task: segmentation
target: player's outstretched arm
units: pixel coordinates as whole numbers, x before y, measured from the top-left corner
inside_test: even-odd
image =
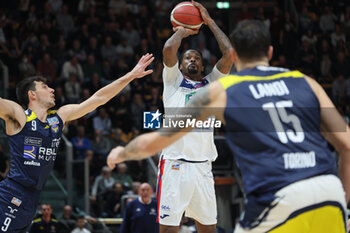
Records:
[[[346,193],[346,200],[348,204],[350,197],[350,131],[349,127],[344,120],[337,110],[332,102],[327,95],[323,88],[314,80],[306,76],[306,79],[315,93],[318,98],[320,104],[321,110],[321,127],[323,136],[334,146],[339,155],[339,175],[342,181],[344,189]]]
[[[77,119],[96,109],[98,107],[108,102],[112,98],[118,94],[124,87],[136,78],[140,78],[152,73],[154,70],[146,70],[147,66],[154,60],[153,54],[147,54],[143,55],[137,64],[130,72],[108,85],[104,87],[99,90],[88,99],[80,104],[73,104],[62,106],[57,112],[65,123],[72,120]]]
[[[210,29],[213,33],[218,43],[220,50],[221,51],[223,55],[219,60],[216,65],[217,68],[221,73],[228,74],[232,66],[233,62],[233,48],[231,43],[229,39],[225,34],[217,25],[213,19],[210,16],[208,12],[204,6],[198,2],[192,1],[192,4],[199,9],[201,15],[204,22]]]
[[[8,135],[12,135],[16,134],[21,131],[21,130],[24,126],[26,122],[26,117],[23,109],[20,105],[15,102],[6,99],[0,98],[0,118],[4,120],[6,124],[6,132]]]
[[[172,29],[176,32],[166,41],[166,42],[163,48],[163,61],[165,65],[169,67],[173,67],[177,62],[177,53],[183,39],[191,35],[197,34],[199,32],[198,31],[187,29],[181,26]]]
[[[163,149],[167,147],[185,135],[190,130],[187,128],[162,128],[160,130],[150,133],[140,135],[133,140],[125,147],[117,147],[112,150],[108,156],[107,161],[108,166],[112,169],[115,169],[115,164],[130,160],[140,160],[154,155]],[[204,120],[210,116],[214,116],[223,122],[224,108],[226,105],[226,93],[220,82],[214,82],[207,87],[199,90],[193,98],[189,102],[186,108],[182,109],[178,114],[183,116],[190,115],[195,119]]]

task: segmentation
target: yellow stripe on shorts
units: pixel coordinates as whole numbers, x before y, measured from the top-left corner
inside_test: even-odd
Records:
[[[327,205],[322,207],[316,208],[300,214],[293,218],[289,220],[280,226],[268,232],[271,233],[346,233],[346,229],[342,211],[339,207]]]

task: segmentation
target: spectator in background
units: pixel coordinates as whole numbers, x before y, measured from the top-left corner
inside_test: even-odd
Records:
[[[127,44],[133,48],[137,47],[138,46],[140,42],[140,38],[139,34],[135,28],[134,27],[132,22],[131,21],[127,21],[123,30],[121,30],[121,34],[122,38],[125,38],[127,42]]]
[[[18,68],[19,74],[20,79],[34,75],[35,75],[35,70],[34,66],[29,59],[27,54],[23,54],[22,59],[22,61],[18,64]]]
[[[145,110],[145,105],[143,101],[142,96],[140,93],[136,93],[133,98],[133,101],[131,105],[131,111],[133,123],[133,126],[138,129],[141,129],[143,125],[143,114],[142,114]]]
[[[311,73],[314,66],[316,61],[316,57],[314,52],[312,49],[309,45],[307,41],[303,41],[302,43],[302,47],[299,49],[297,58],[300,63],[300,66],[303,71],[307,73]]]
[[[119,128],[115,128],[111,130],[111,134],[109,138],[110,140],[111,149],[112,148],[114,148],[116,146],[124,146],[126,145],[125,141],[122,140],[123,131]]]
[[[62,68],[64,63],[67,61],[68,56],[68,52],[66,49],[66,44],[64,40],[62,39],[57,42],[57,43],[53,48],[52,58],[56,61],[56,68],[59,73],[57,74],[60,74],[63,70]],[[61,74],[62,77],[65,75]]]
[[[106,110],[104,107],[100,107],[98,111],[99,114],[95,117],[93,119],[93,124],[94,130],[100,130],[102,134],[102,135],[106,136],[110,134],[111,124],[111,120],[108,115]]]
[[[116,52],[119,58],[119,60],[122,59],[126,61],[126,63],[130,63],[132,59],[134,52],[132,47],[128,41],[130,40],[125,37],[124,36],[121,40],[121,42],[116,48]]]
[[[332,62],[332,54],[328,41],[325,39],[324,38],[321,42],[321,47],[318,51],[318,56],[320,60],[320,65],[319,65],[322,78],[323,77],[329,76],[331,75],[330,70],[331,72]]]
[[[58,233],[71,233],[72,231],[75,227],[76,218],[72,215],[72,208],[70,205],[66,205],[63,209],[63,213],[62,217],[58,222]]]
[[[86,49],[86,53],[94,56],[95,59],[97,63],[103,62],[102,61],[101,56],[100,52],[101,52],[98,45],[98,41],[96,37],[94,37],[94,36],[90,38],[89,43]]]
[[[139,189],[139,197],[128,204],[125,210],[123,217],[123,221],[120,229],[120,233],[133,233],[137,232],[148,233],[159,233],[159,225],[156,221],[157,217],[157,202],[151,198],[153,191],[151,186],[147,183],[143,183]]]
[[[87,63],[84,65],[83,66],[84,78],[84,82],[87,82],[91,80],[94,73],[97,73],[100,77],[101,73],[101,68],[99,64],[97,62],[96,64],[95,58],[93,54],[90,54],[87,59]]]
[[[63,65],[61,75],[65,80],[68,80],[69,76],[70,73],[74,73],[78,78],[80,82],[82,82],[84,76],[82,68],[76,56],[72,56],[70,60],[65,62]]]
[[[266,17],[264,9],[264,7],[259,7],[258,10],[258,12],[256,16],[255,15],[255,19],[260,20],[269,28],[270,28],[270,23],[271,25],[270,19]]]
[[[54,218],[52,216],[52,209],[50,205],[48,204],[42,204],[40,210],[42,215],[40,218],[34,219],[32,225],[31,225],[29,233],[35,233],[48,232],[53,233],[57,232],[58,228],[58,221]]]
[[[114,179],[122,184],[124,189],[129,190],[131,189],[133,181],[130,175],[128,174],[127,173],[127,165],[124,163],[122,163],[118,165],[117,168],[118,173],[112,175]]]
[[[314,34],[312,29],[307,29],[306,33],[302,35],[301,40],[302,41],[307,41],[311,47],[312,49],[316,54],[317,51],[316,50],[317,36]]]
[[[79,125],[77,129],[77,136],[72,138],[72,142],[74,150],[74,159],[84,159],[87,150],[91,150],[91,143],[89,139],[85,136],[85,128],[83,125]]]
[[[337,79],[334,80],[332,84],[332,98],[333,102],[337,105],[340,102],[344,101],[347,94],[347,88],[346,83],[342,74],[339,74],[337,78]]]
[[[85,216],[79,216],[76,221],[76,228],[70,233],[90,233],[90,231],[89,230],[85,228],[86,222]]]
[[[128,191],[127,192],[128,195],[138,195],[138,192],[141,185],[141,182],[137,181],[134,181],[132,185],[132,189]]]
[[[81,88],[81,86],[77,79],[77,77],[75,73],[71,73],[70,72],[68,81],[64,84],[64,88],[67,99],[69,103],[76,104],[80,102]]]
[[[90,8],[90,7],[94,7],[96,3],[95,2],[94,0],[80,0],[78,6],[78,12],[82,14],[87,14]]]
[[[97,176],[93,184],[91,194],[91,199],[95,213],[97,216],[102,213],[101,212],[104,202],[106,195],[112,188],[115,182],[115,180],[111,175],[111,171],[108,166],[104,166],[101,171],[101,175]]]
[[[333,31],[335,27],[335,23],[337,19],[337,18],[332,11],[333,10],[329,7],[331,6],[325,6],[324,9],[323,13],[320,18],[319,22],[319,26],[323,34],[328,34],[332,32]]]
[[[253,15],[249,12],[248,5],[247,3],[243,2],[242,5],[241,12],[240,10],[237,14],[237,21],[240,21],[248,19],[253,19]]]
[[[121,205],[122,197],[125,193],[125,192],[121,183],[117,182],[115,182],[113,186],[113,190],[107,193],[106,196],[106,201],[104,204],[104,208],[101,215],[104,217],[121,218],[122,216],[121,209]]]
[[[89,89],[90,93],[94,93],[99,90],[99,89],[103,87],[102,82],[100,79],[100,77],[98,73],[96,72],[92,74],[91,79],[90,81],[86,83],[86,87]]]
[[[308,9],[305,5],[302,7],[302,11],[299,17],[300,27],[302,33],[304,33],[308,30],[311,29],[312,31],[312,19],[308,11]]]
[[[120,15],[123,9],[127,7],[125,0],[109,0],[108,7],[110,9],[114,9],[112,10],[116,13],[114,14]]]
[[[66,98],[65,98],[62,87],[61,86],[57,86],[55,89],[55,103],[56,103],[55,107],[59,108],[64,105],[67,104]]]
[[[111,148],[110,142],[107,137],[104,137],[101,130],[95,130],[93,139],[91,143],[92,145],[92,149],[94,152],[94,154],[103,160],[106,158]]]
[[[74,28],[74,23],[73,18],[69,13],[69,9],[67,5],[63,5],[61,12],[57,15],[57,24],[59,29],[63,34],[65,39],[68,35],[73,32]]]
[[[297,36],[297,29],[296,25],[291,19],[289,12],[285,12],[284,15],[285,16],[284,21],[283,27],[280,33],[280,43],[282,47],[282,51],[285,55],[288,61],[296,59],[295,58],[295,52],[297,49],[297,45],[298,41]]]
[[[61,11],[62,5],[62,3],[63,5],[62,0],[48,0],[49,6],[50,4],[51,12],[56,15]]]
[[[51,84],[55,83],[56,71],[55,66],[51,60],[51,57],[49,53],[44,53],[44,54],[41,61],[37,64],[37,72],[48,80],[49,83]]]
[[[68,53],[71,57],[77,57],[79,62],[85,62],[87,57],[86,54],[85,50],[82,48],[81,47],[79,39],[75,39],[73,42],[72,50],[71,48]]]
[[[86,50],[86,49],[89,45],[90,40],[92,36],[90,32],[89,31],[88,25],[85,22],[81,27],[79,31],[76,32],[76,38],[79,38],[80,44],[80,46]],[[85,53],[88,54],[90,53]]]
[[[337,46],[338,41],[342,40],[345,44],[346,42],[346,38],[344,33],[341,29],[340,23],[339,25],[338,22],[335,26],[335,31],[331,34],[331,38],[332,46],[335,47]]]
[[[346,80],[349,76],[350,72],[350,66],[349,62],[346,58],[344,52],[338,52],[337,54],[337,58],[336,62],[332,65],[332,69],[331,70],[333,77],[336,77],[342,74]]]
[[[109,36],[108,35],[105,39],[105,43],[102,45],[101,50],[101,56],[103,60],[107,60],[110,64],[115,64],[116,61],[118,57],[117,54],[116,46],[114,46],[112,42],[112,38]]]

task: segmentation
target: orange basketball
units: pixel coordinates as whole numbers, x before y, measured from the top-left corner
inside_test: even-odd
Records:
[[[170,18],[171,22],[174,27],[181,26],[194,30],[198,30],[201,26],[203,22],[200,12],[191,2],[181,2],[175,6],[171,13],[171,17]]]

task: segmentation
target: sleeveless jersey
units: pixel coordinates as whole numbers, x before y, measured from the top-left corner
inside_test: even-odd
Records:
[[[164,85],[163,98],[165,110],[165,114],[174,114],[174,109],[178,109],[183,108],[193,95],[201,88],[213,81],[225,76],[225,74],[221,73],[215,66],[212,72],[205,77],[202,82],[196,82],[185,78],[178,67],[178,62],[172,67],[167,67],[164,63],[163,76],[163,81]],[[194,161],[214,161],[217,156],[217,151],[214,143],[213,132],[209,130],[205,132],[190,132],[186,135],[162,151],[164,159],[184,159]]]
[[[227,102],[224,115],[226,124],[226,137],[229,145],[234,154],[241,172],[246,194],[262,193],[274,191],[299,180],[322,174],[336,174],[336,163],[326,141],[320,133],[320,107],[318,99],[305,79],[302,73],[275,67],[260,66],[250,69],[246,69],[233,75],[227,76],[219,80],[225,89],[227,96]]]
[[[11,157],[10,168],[8,179],[17,183],[29,190],[36,191],[41,191],[54,165],[62,133],[63,123],[61,119],[55,111],[48,111],[47,121],[44,123],[40,121],[32,110],[29,109],[25,111],[27,118],[26,123],[22,130],[16,135],[8,136],[8,141],[10,148]]]

